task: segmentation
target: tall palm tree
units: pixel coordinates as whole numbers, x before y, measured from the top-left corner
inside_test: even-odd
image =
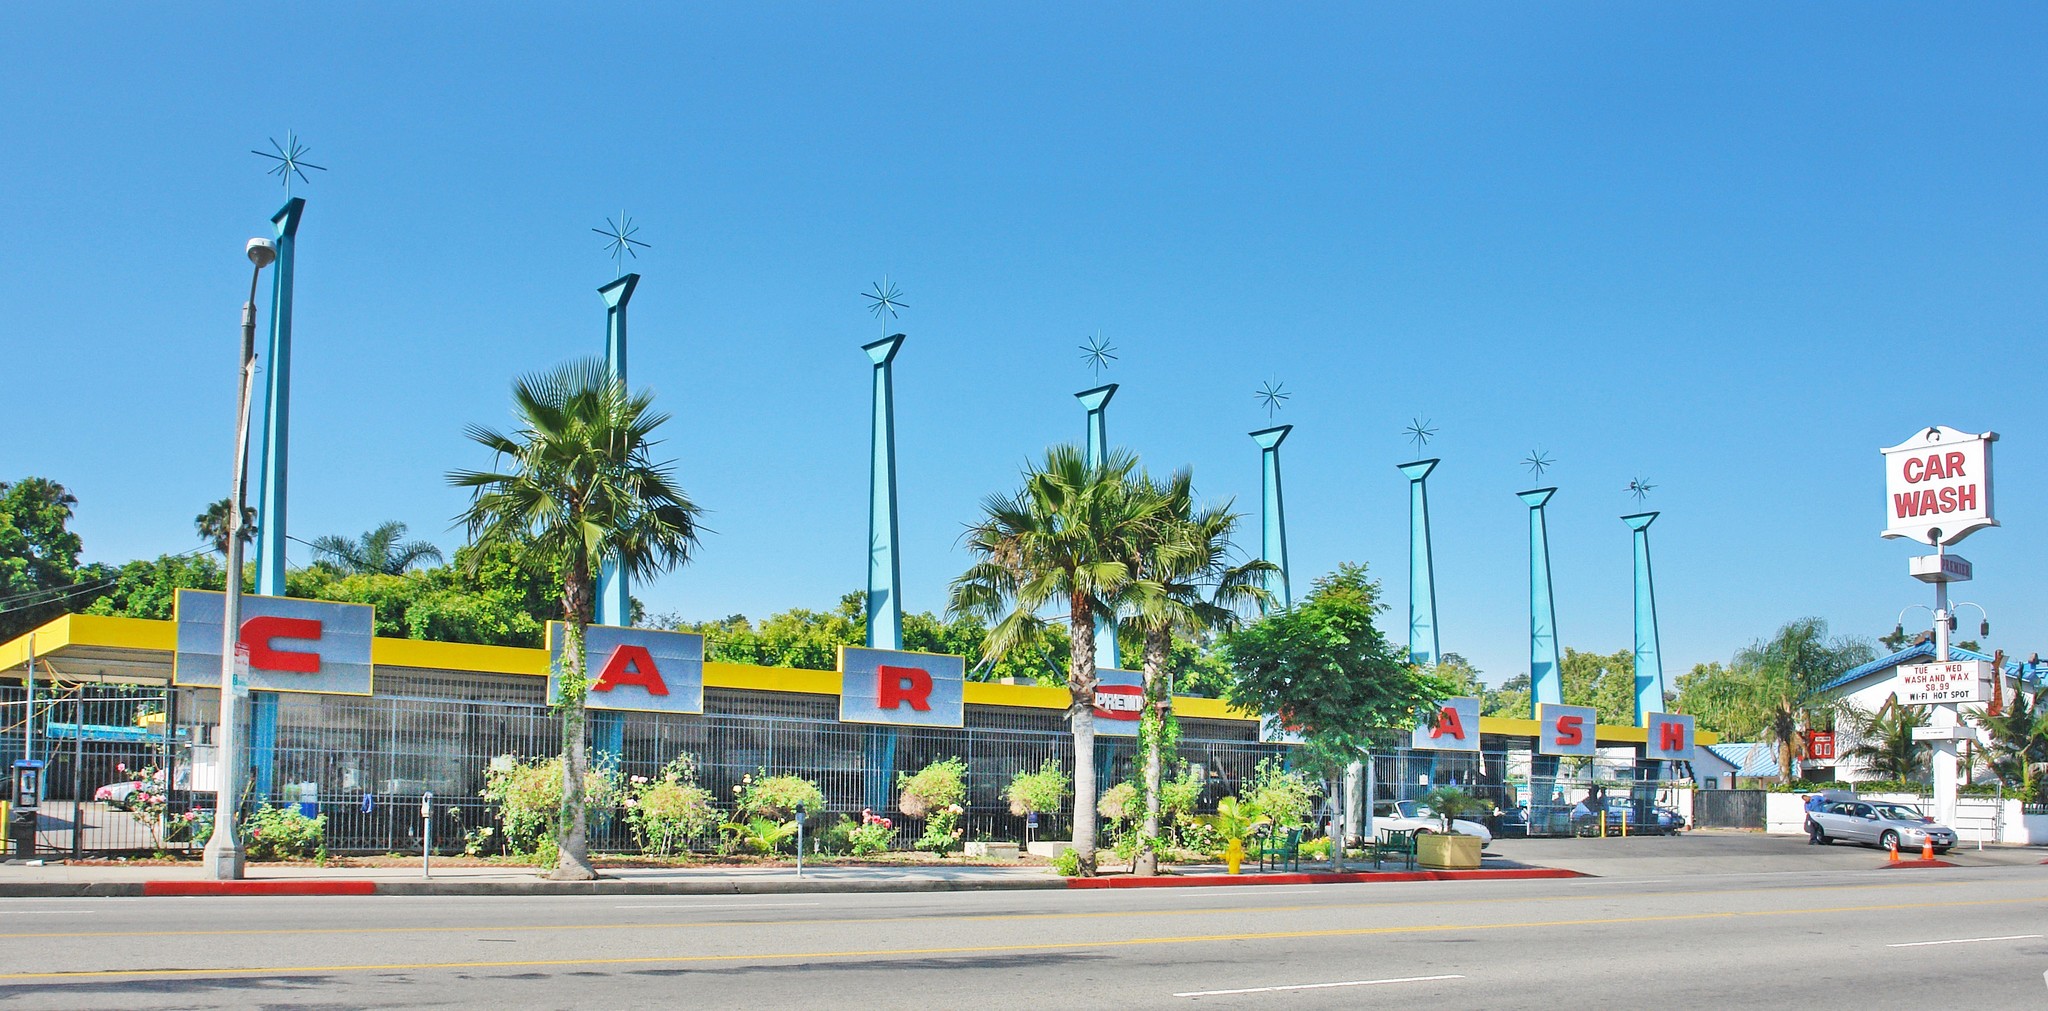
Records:
[[[1145,735],[1143,839],[1156,840],[1159,835],[1164,757],[1158,724],[1169,717],[1166,669],[1174,636],[1192,637],[1233,628],[1244,610],[1271,599],[1262,582],[1277,567],[1261,558],[1233,565],[1231,536],[1240,517],[1227,502],[1195,510],[1189,471],[1182,469],[1161,484],[1140,478],[1140,491],[1162,504],[1156,522],[1140,529],[1128,563],[1133,577],[1120,601],[1129,610],[1128,626],[1141,637],[1146,727],[1154,729]],[[1142,849],[1136,868],[1139,875],[1155,875],[1158,868],[1157,852],[1148,844]]]
[[[1875,658],[1875,650],[1868,642],[1850,637],[1831,637],[1825,619],[1810,617],[1788,622],[1769,639],[1755,643],[1735,654],[1734,671],[1745,686],[1731,702],[1742,718],[1762,727],[1777,749],[1782,782],[1791,783],[1793,762],[1805,756],[1805,733],[1815,716],[1839,709],[1841,701],[1825,696],[1823,687],[1841,673]]]
[[[226,498],[210,503],[205,512],[195,517],[195,527],[200,537],[213,545],[215,551],[225,556],[227,552],[228,524],[231,508]],[[244,506],[240,538],[245,546],[253,541],[257,534],[256,521],[257,509]]]
[[[1124,451],[1109,452],[1091,468],[1079,448],[1065,444],[1049,450],[1043,462],[1026,471],[1021,491],[985,498],[982,519],[970,525],[964,539],[976,562],[951,584],[949,611],[979,617],[994,624],[983,644],[984,660],[1000,657],[1011,648],[1035,642],[1049,622],[1040,612],[1056,606],[1067,623],[1070,647],[1068,716],[1074,743],[1073,845],[1083,874],[1095,873],[1096,798],[1093,704],[1097,684],[1095,618],[1115,618],[1114,604],[1131,578],[1128,562],[1133,542],[1156,521],[1164,504],[1134,485],[1135,457]]]
[[[1928,715],[1923,707],[1901,705],[1894,694],[1874,713],[1850,704],[1841,709],[1843,720],[1856,743],[1840,753],[1841,757],[1857,761],[1878,778],[1896,781],[1920,781],[1928,772],[1927,756],[1928,744],[1914,739],[1912,730],[1928,725]]]
[[[587,856],[584,783],[587,771],[584,636],[594,612],[593,572],[609,560],[634,577],[647,578],[690,560],[698,541],[698,508],[673,481],[671,464],[653,462],[654,432],[669,416],[653,409],[651,392],[630,393],[597,359],[584,359],[517,380],[513,393],[519,428],[511,434],[471,425],[466,436],[493,451],[499,471],[451,471],[449,483],[472,491],[471,504],[458,518],[476,545],[512,545],[531,570],[561,572],[561,604],[566,630],[558,697],[562,715],[564,782],[557,826],[557,879],[585,880],[596,876]]]
[[[402,542],[408,526],[396,520],[384,522],[357,540],[340,535],[328,535],[315,539],[310,545],[319,556],[347,573],[364,574],[401,575],[414,566],[426,561],[439,562],[443,560],[442,551],[432,543],[422,540]]]

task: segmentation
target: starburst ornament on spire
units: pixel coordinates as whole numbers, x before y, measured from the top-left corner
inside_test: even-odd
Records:
[[[1554,465],[1554,459],[1547,453],[1540,450],[1532,450],[1531,454],[1524,458],[1522,462],[1534,476],[1540,479],[1549,468]]]
[[[1097,334],[1089,337],[1087,343],[1079,346],[1082,359],[1090,369],[1092,374],[1099,376],[1101,371],[1109,367],[1110,363],[1118,359],[1115,346]]]
[[[1268,413],[1269,419],[1279,410],[1284,408],[1284,402],[1292,396],[1284,391],[1284,383],[1268,380],[1254,394],[1261,406]]]
[[[637,252],[632,247],[651,248],[650,244],[633,237],[639,229],[622,208],[617,222],[607,217],[604,228],[594,228],[590,230],[608,238],[604,247],[615,262],[615,270],[618,277],[625,274],[624,264],[627,257],[637,258]]]
[[[1650,491],[1657,486],[1647,482],[1639,476],[1630,481],[1627,490],[1635,499],[1639,505],[1646,499]]]
[[[1415,419],[1403,430],[1409,440],[1415,444],[1417,452],[1421,451],[1438,432],[1429,419]]]
[[[909,306],[900,300],[903,293],[899,287],[889,281],[885,276],[882,280],[873,284],[873,292],[862,292],[861,296],[870,300],[869,311],[875,315],[882,325],[883,336],[887,338],[890,321],[898,317],[898,310]]]
[[[289,198],[291,194],[292,177],[296,176],[302,182],[311,182],[302,169],[311,169],[325,171],[325,167],[303,161],[304,156],[310,152],[310,148],[302,145],[294,132],[288,130],[286,140],[282,145],[274,138],[268,138],[274,149],[274,153],[251,148],[251,153],[277,162],[265,173],[279,176]]]

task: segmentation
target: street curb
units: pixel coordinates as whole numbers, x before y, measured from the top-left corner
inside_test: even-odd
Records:
[[[0,883],[0,898],[282,896],[510,896],[577,895],[616,896],[786,894],[1054,890],[1066,888],[1064,880],[1050,876],[1012,880],[960,881],[937,879],[828,881],[824,880],[756,880],[656,881],[609,878],[586,881],[501,881],[419,880],[412,881],[259,879],[234,881],[16,882]]]
[[[1930,868],[1952,868],[1958,865],[1940,859],[1928,860],[1901,860],[1897,862],[1889,862],[1879,865],[1881,869]]]
[[[1497,869],[1396,872],[1316,873],[1291,873],[1247,875],[1201,875],[1146,877],[1078,878],[1067,879],[1066,886],[1071,889],[1102,889],[1125,888],[1387,883],[1430,881],[1564,879],[1589,876],[1580,872],[1553,868]]]
[[[244,880],[163,880],[142,882],[141,896],[148,897],[236,896],[262,895],[319,896],[375,895],[377,883],[369,880]]]

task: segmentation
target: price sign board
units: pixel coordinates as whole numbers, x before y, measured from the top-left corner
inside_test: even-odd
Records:
[[[1991,664],[1983,661],[1952,661],[1945,663],[1906,664],[1899,667],[1899,699],[1902,704],[1913,705],[1976,703],[1988,701],[1991,691]]]

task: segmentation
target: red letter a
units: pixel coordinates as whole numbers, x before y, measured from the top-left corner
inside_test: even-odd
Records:
[[[591,691],[608,692],[620,686],[632,685],[644,688],[650,696],[667,696],[669,692],[649,651],[643,645],[623,644],[616,648],[606,662],[599,677],[591,687]]]
[[[1441,706],[1438,725],[1432,729],[1430,737],[1435,738],[1442,737],[1447,733],[1454,739],[1461,741],[1465,738],[1466,734],[1456,708],[1449,706]]]

